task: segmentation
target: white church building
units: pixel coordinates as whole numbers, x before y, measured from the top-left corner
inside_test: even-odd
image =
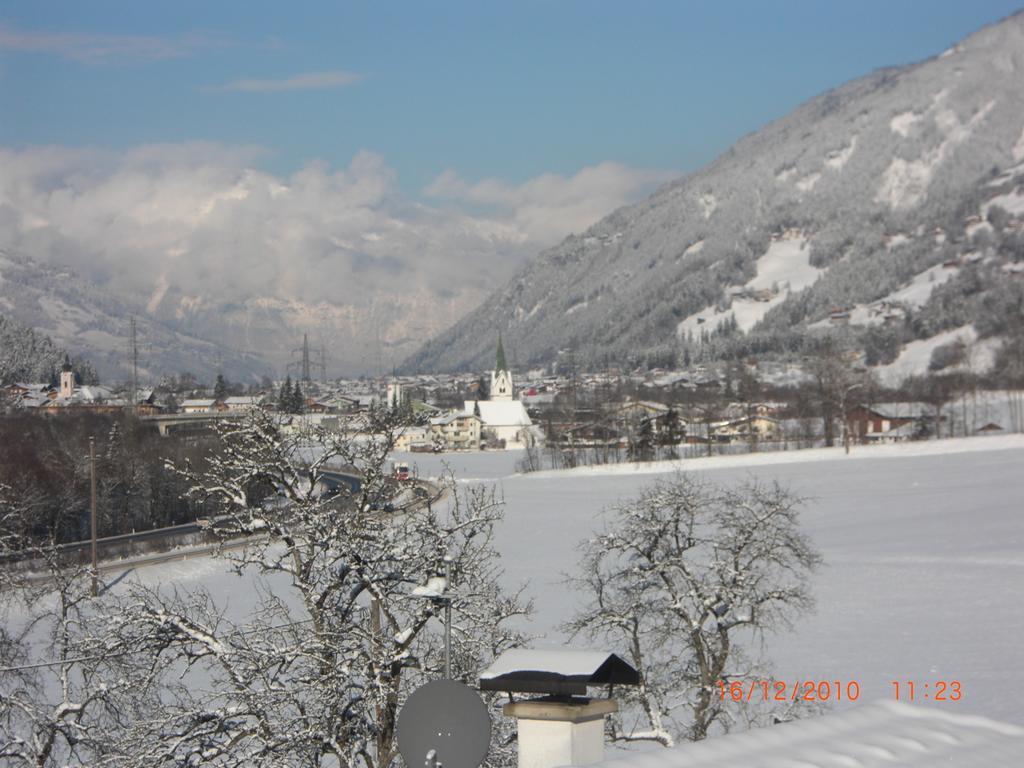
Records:
[[[535,438],[532,422],[522,402],[515,398],[513,378],[506,362],[502,341],[499,335],[495,368],[491,373],[491,382],[488,400],[465,400],[463,410],[467,413],[477,413],[481,419],[483,433],[504,441],[506,448],[522,448],[534,444]]]

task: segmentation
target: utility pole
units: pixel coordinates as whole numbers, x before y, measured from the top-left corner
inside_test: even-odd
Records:
[[[132,373],[130,397],[130,412],[133,416],[137,414],[138,400],[138,353],[136,333],[136,319],[134,315],[130,317],[130,337],[132,361]]]
[[[304,333],[302,352],[302,364],[301,377],[303,382],[308,384],[311,380],[310,361],[310,355],[308,338],[308,334]]]
[[[90,472],[91,499],[90,508],[91,536],[91,568],[92,572],[91,587],[91,596],[96,597],[98,593],[98,567],[97,544],[97,493],[95,453],[94,438],[90,437],[89,442]]]
[[[444,641],[444,675],[445,679],[452,679],[451,668],[451,608],[452,604],[451,585],[451,564],[452,560],[451,556],[447,555],[444,557],[445,575],[445,592],[447,593],[444,605],[445,614],[444,615],[445,632]]]

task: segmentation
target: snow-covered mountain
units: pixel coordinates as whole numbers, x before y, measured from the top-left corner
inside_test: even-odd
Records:
[[[406,370],[451,369],[485,366],[500,329],[516,365],[550,363],[561,350],[573,349],[578,364],[669,363],[686,356],[723,357],[800,354],[805,338],[824,329],[841,329],[864,348],[870,363],[897,366],[907,350],[927,365],[937,348],[960,340],[977,351],[980,365],[990,365],[1010,322],[1019,322],[1024,304],[1024,13],[1017,13],[920,64],[878,71],[818,96],[785,117],[742,139],[708,167],[667,185],[641,203],[618,210],[584,232],[539,255],[482,306],[406,360]]]
[[[0,314],[45,334],[76,357],[89,361],[104,380],[128,378],[131,370],[130,339],[130,316],[137,317],[137,343],[141,373],[148,378],[188,371],[206,379],[219,370],[236,380],[247,381],[269,370],[267,364],[256,356],[242,354],[230,348],[181,331],[148,316],[143,308],[94,284],[68,269],[44,266],[24,257],[0,251]]]
[[[238,302],[221,300],[217,295],[189,296],[171,287],[151,310],[153,318],[186,333],[201,335],[251,356],[258,357],[282,373],[296,362],[303,335],[308,333],[314,366],[319,364],[321,354],[326,356],[325,364],[328,375],[387,371],[431,337],[473,309],[484,296],[483,291],[465,291],[445,296],[423,286],[404,293],[368,291],[364,301],[356,302],[326,300],[314,302],[268,296],[254,296]]]

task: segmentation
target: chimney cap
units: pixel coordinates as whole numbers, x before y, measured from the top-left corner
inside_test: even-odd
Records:
[[[479,689],[511,692],[538,693],[557,695],[585,695],[588,686],[611,684],[639,685],[639,672],[613,652],[564,649],[513,649],[502,654],[480,676]]]

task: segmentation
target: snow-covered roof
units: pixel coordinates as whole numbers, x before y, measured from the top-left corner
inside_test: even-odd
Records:
[[[466,400],[463,409],[469,413],[474,413],[474,407],[478,406],[483,424],[488,427],[501,426],[530,426],[532,422],[522,403],[517,400],[500,401],[496,400]]]
[[[189,407],[203,407],[207,408],[212,407],[215,402],[215,399],[187,399],[181,402],[182,408]]]
[[[102,400],[110,400],[113,396],[113,391],[106,387],[95,385],[84,385],[75,389],[73,397],[81,401],[94,402]]]
[[[1024,729],[982,717],[966,715],[936,708],[892,701],[881,701],[832,714],[800,720],[686,744],[675,748],[633,753],[595,764],[601,768],[767,768],[883,768],[932,768],[939,765],[973,768],[1017,765],[1024,751]]]
[[[442,416],[431,418],[429,422],[433,425],[447,425],[459,419],[472,418],[476,418],[472,412],[451,412]]]
[[[930,416],[934,413],[935,409],[925,403],[919,402],[883,402],[881,403],[876,403],[866,407],[875,412],[888,418],[919,418]]]

